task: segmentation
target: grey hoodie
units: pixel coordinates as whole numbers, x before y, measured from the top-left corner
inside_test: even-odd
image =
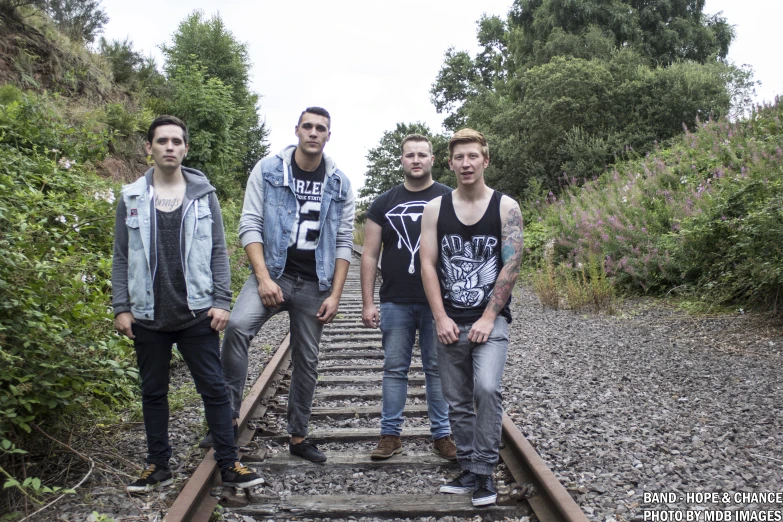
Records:
[[[231,301],[230,268],[225,239],[221,210],[214,188],[202,172],[186,167],[181,167],[186,183],[186,190],[182,205],[184,210],[191,201],[209,195],[209,205],[212,216],[212,246],[210,264],[212,279],[212,307],[230,310]],[[128,285],[128,229],[126,225],[127,211],[124,197],[119,200],[116,216],[112,274],[113,297],[112,302],[115,316],[120,313],[132,311]],[[153,168],[144,174],[144,182],[140,179],[133,183],[124,187],[123,192],[139,183],[144,183],[148,192],[153,192]],[[148,267],[154,281],[157,265],[154,241],[149,248]],[[149,198],[149,216],[155,216],[154,199]],[[156,237],[155,220],[150,219],[150,237]],[[181,252],[185,252],[185,237],[181,233]],[[185,259],[182,255],[183,271],[185,268]]]

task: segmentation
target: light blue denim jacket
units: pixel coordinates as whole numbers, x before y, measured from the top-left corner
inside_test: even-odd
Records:
[[[181,167],[187,184],[183,204],[183,218],[180,230],[181,260],[185,277],[188,307],[192,311],[214,307],[229,310],[231,301],[230,272],[220,209],[214,189],[199,170]],[[156,220],[153,197],[152,168],[146,174],[135,182],[123,187],[117,211],[112,272],[113,304],[115,314],[130,311],[136,319],[154,320],[154,297],[153,286],[157,265]]]
[[[282,276],[285,267],[289,240],[297,219],[297,206],[293,184],[291,159],[296,147],[291,145],[276,155],[269,156],[258,162],[251,172],[247,185],[239,228],[239,235],[243,246],[253,243],[262,243],[264,247],[264,260],[271,278],[276,279]],[[325,291],[331,288],[337,257],[351,262],[352,254],[355,201],[349,180],[345,174],[338,169],[331,158],[325,156],[326,173],[321,204],[320,223],[320,234],[315,253],[317,274],[320,290]]]

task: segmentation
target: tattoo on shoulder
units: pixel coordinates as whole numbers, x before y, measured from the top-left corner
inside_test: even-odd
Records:
[[[502,243],[501,254],[504,264],[513,259],[516,263],[521,262],[521,257],[524,245],[523,240],[523,222],[521,213],[518,207],[516,206],[510,210],[502,232]]]

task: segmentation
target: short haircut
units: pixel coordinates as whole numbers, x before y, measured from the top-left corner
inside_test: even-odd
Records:
[[[188,143],[188,131],[185,123],[180,119],[174,116],[168,115],[161,115],[154,119],[150,125],[147,132],[147,142],[152,143],[154,138],[155,130],[158,127],[166,125],[175,125],[179,127],[183,130],[183,139],[186,146]]]
[[[451,159],[453,155],[453,150],[456,145],[474,143],[478,143],[481,147],[481,153],[485,159],[489,159],[489,152],[487,140],[481,132],[469,128],[465,128],[456,132],[449,141],[448,145],[449,151],[449,159]]]
[[[330,128],[331,120],[330,114],[326,109],[319,107],[308,107],[301,113],[298,121],[297,126],[300,126],[304,114],[309,113],[319,115],[327,118],[328,122],[327,127]]]
[[[432,144],[429,138],[423,135],[413,133],[415,134],[410,134],[404,137],[400,145],[401,153],[404,153],[404,146],[407,142],[411,141],[416,142],[426,142],[429,146],[430,152],[432,155],[433,149]]]

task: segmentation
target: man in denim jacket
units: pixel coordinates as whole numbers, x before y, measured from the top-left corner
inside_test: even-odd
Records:
[[[353,229],[355,203],[349,180],[322,151],[330,136],[330,114],[322,108],[310,107],[303,111],[295,128],[298,144],[261,160],[253,169],[248,180],[239,230],[240,238],[252,266],[252,271],[235,304],[233,314],[228,324],[222,349],[223,370],[229,389],[234,420],[238,419],[248,367],[248,345],[269,317],[283,311],[289,311],[293,368],[287,408],[287,430],[291,436],[289,450],[293,454],[314,462],[324,462],[327,458],[306,437],[316,384],[319,344],[323,328],[336,315],[352,255]]]
[[[130,492],[146,492],[173,482],[169,462],[172,453],[168,436],[169,409],[167,400],[171,352],[174,342],[185,360],[204,403],[206,420],[215,439],[215,457],[221,470],[223,485],[250,487],[264,481],[240,463],[232,437],[228,391],[222,375],[219,348],[219,335],[228,321],[231,296],[229,267],[220,208],[214,188],[200,171],[180,166],[189,149],[186,125],[174,116],[160,116],[153,121],[148,131],[146,148],[154,162],[153,168],[135,182],[123,188],[116,215],[112,276],[115,328],[134,341],[141,380],[142,406],[148,448],[147,465],[137,480],[125,487]]]

